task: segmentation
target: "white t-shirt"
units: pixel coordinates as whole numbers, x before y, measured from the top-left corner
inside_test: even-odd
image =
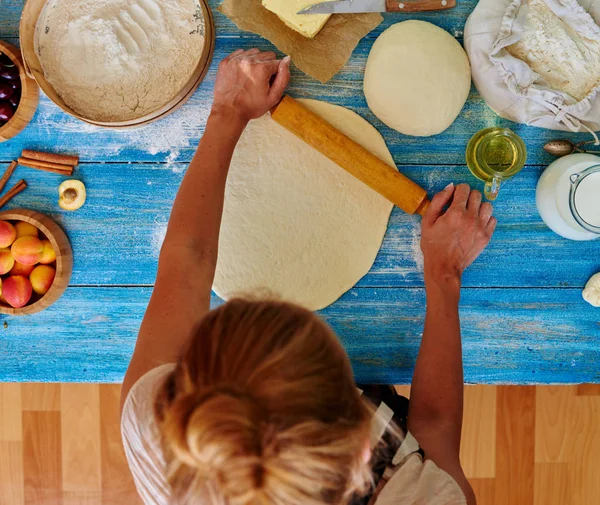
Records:
[[[146,505],[170,505],[170,489],[166,477],[166,464],[160,441],[161,437],[154,417],[153,406],[156,391],[168,374],[174,370],[175,364],[167,364],[152,370],[138,380],[129,393],[125,403],[121,423],[121,430],[126,456],[139,494]],[[429,460],[423,460],[416,440],[408,433],[393,462],[398,462],[393,474],[377,497],[376,505],[466,505],[466,499],[458,484],[446,473]],[[374,425],[382,423],[376,415],[373,421]]]

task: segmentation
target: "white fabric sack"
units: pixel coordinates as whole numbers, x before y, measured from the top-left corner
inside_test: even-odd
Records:
[[[505,48],[522,39],[529,0],[481,0],[467,21],[464,35],[465,47],[471,62],[473,79],[479,92],[486,102],[499,116],[520,123],[549,129],[579,132],[587,131],[591,132],[600,131],[600,87],[598,83],[581,102],[566,93],[551,88],[528,64],[510,54]],[[580,37],[600,42],[600,0],[544,0],[547,6]]]

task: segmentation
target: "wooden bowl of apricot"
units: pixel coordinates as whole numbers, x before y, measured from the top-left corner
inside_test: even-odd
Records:
[[[27,315],[40,312],[55,303],[62,295],[68,286],[72,274],[73,262],[72,250],[66,234],[52,219],[38,212],[23,209],[0,212],[0,313],[12,315]]]

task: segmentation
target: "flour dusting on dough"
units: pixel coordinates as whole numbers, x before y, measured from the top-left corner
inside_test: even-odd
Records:
[[[391,203],[317,151],[273,121],[269,116],[250,122],[235,150],[228,179],[219,246],[219,252],[213,291],[226,300],[238,293],[255,293],[265,288],[286,300],[297,303],[311,310],[319,310],[329,305],[354,286],[372,267],[383,241],[392,209]],[[365,120],[350,110],[324,102],[303,99],[303,104],[392,166],[393,159],[380,133]]]

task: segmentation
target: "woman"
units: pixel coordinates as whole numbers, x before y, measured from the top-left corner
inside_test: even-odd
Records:
[[[214,101],[206,130],[176,198],[160,258],[156,284],[124,383],[122,429],[127,456],[139,491],[146,504],[315,505],[343,505],[351,501],[367,501],[377,483],[377,504],[475,504],[475,497],[459,463],[463,385],[461,342],[458,308],[462,273],[488,244],[496,225],[490,203],[481,204],[481,194],[465,185],[448,187],[435,197],[423,221],[422,240],[427,298],[425,329],[414,375],[406,438],[403,429],[402,401],[384,389],[385,403],[378,397],[375,414],[355,386],[348,357],[330,328],[310,312],[283,302],[234,300],[211,312],[209,306],[227,174],[234,148],[248,122],[263,115],[279,101],[290,79],[289,58],[278,61],[273,52],[236,50],[220,64],[215,85]]]

